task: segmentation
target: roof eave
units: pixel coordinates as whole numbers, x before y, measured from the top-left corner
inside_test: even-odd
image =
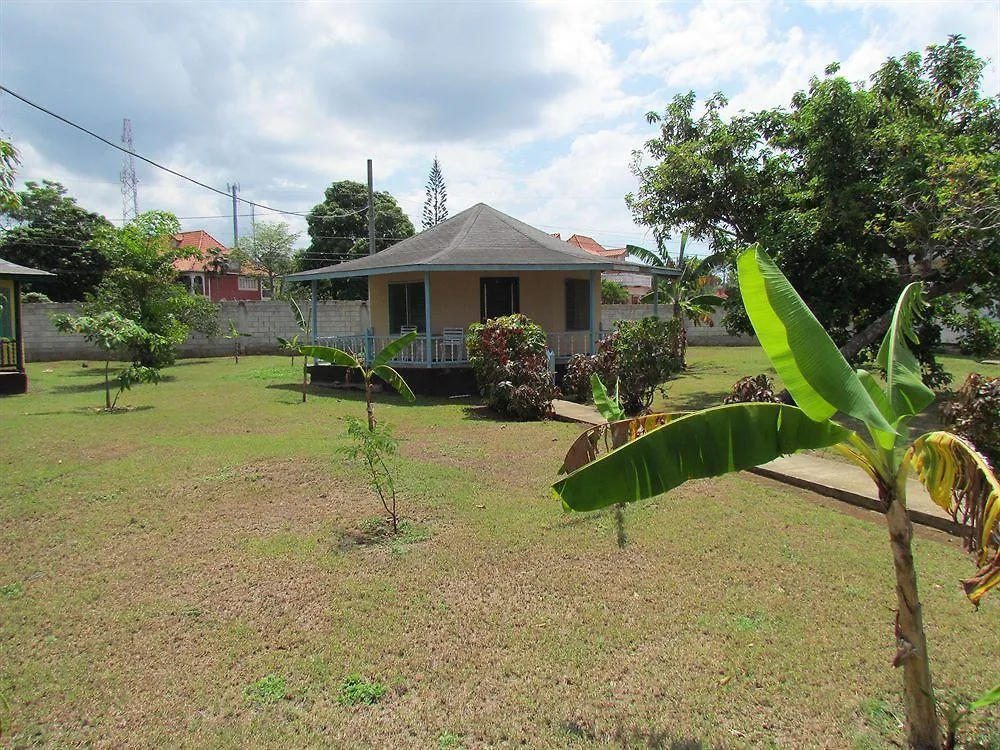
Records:
[[[400,266],[339,271],[318,269],[314,271],[306,271],[288,275],[284,279],[292,281],[306,281],[351,278],[419,272],[466,271],[489,272],[538,271],[599,271],[614,270],[615,263],[607,262],[590,263],[583,262],[579,263],[516,264],[492,264],[488,265],[474,264],[413,264]]]

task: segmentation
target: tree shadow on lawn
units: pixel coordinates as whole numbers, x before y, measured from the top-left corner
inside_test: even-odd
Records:
[[[63,410],[59,410],[28,412],[23,413],[24,416],[50,416],[76,414],[87,416],[105,416],[118,415],[126,413],[150,410],[154,408],[152,405],[144,405],[132,406],[127,405],[123,406],[118,406],[111,411],[106,410],[103,406],[81,406]]]
[[[563,729],[570,734],[594,742],[618,745],[623,748],[647,748],[651,750],[710,750],[714,747],[696,738],[678,737],[668,732],[655,730],[627,729],[620,726],[612,731],[601,731],[592,723],[584,720],[570,719],[563,723]]]
[[[103,392],[105,388],[105,384],[103,380],[103,373],[101,372],[100,379],[90,383],[71,385],[56,385],[51,390],[56,393],[80,393],[100,391]],[[175,376],[167,375],[160,378],[159,383],[170,382],[177,380]],[[117,391],[117,385],[115,379],[116,374],[111,374],[111,388],[113,393]]]
[[[389,403],[399,406],[412,406],[453,404],[461,401],[467,397],[454,398],[417,396],[417,400],[411,404],[392,389],[374,390],[373,401],[377,408],[380,403]],[[364,387],[341,387],[315,384],[307,386],[307,398],[335,398],[340,400],[365,404]],[[295,402],[283,401],[281,403],[301,403],[302,383],[273,383],[266,385],[266,389],[292,392],[299,398]]]

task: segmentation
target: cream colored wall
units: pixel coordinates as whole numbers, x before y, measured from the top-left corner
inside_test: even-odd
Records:
[[[558,272],[554,271],[498,272],[451,271],[447,272],[432,272],[430,276],[433,333],[440,334],[445,327],[465,327],[474,322],[478,322],[480,313],[480,279],[484,277],[505,277],[516,276],[520,278],[520,311],[549,332],[561,332],[565,330],[565,278],[589,279],[589,272]],[[388,335],[388,283],[423,282],[423,273],[412,273],[369,277],[369,294],[372,325],[377,336]],[[599,274],[595,274],[593,297],[597,300],[596,319],[599,327],[601,311]]]

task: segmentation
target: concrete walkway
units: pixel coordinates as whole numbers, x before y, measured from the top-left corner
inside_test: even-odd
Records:
[[[770,463],[748,470],[752,473],[804,489],[857,506],[880,511],[875,484],[865,471],[853,464],[829,458],[813,453],[797,453],[779,458]],[[907,484],[907,508],[912,521],[955,534],[961,533],[961,527],[933,502],[921,483],[911,475]],[[552,404],[556,419],[577,422],[590,426],[605,422],[595,407],[556,399]]]

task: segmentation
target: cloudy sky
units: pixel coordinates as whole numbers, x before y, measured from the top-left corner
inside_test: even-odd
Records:
[[[884,59],[962,34],[979,55],[988,59],[985,93],[1000,94],[1000,1],[847,2],[843,0],[631,3],[409,2],[145,2],[141,0],[0,0],[0,82],[20,94],[118,143],[124,116],[131,119],[136,151],[224,191],[228,182],[239,182],[242,197],[290,211],[308,212],[332,180],[366,180],[366,158],[374,159],[376,188],[392,192],[418,228],[428,170],[435,153],[442,161],[451,215],[481,201],[548,231],[591,235],[607,246],[650,243],[649,232],[633,223],[622,197],[637,185],[628,168],[631,153],[653,133],[642,117],[681,92],[726,93],[734,110],[784,105],[831,61],[840,61],[844,75],[865,79]],[[59,179],[83,206],[121,221],[121,153],[3,94],[0,98],[0,132],[22,151],[21,179]],[[140,208],[173,210],[187,229],[205,228],[227,244],[233,239],[227,199],[138,162]],[[302,218],[284,216],[295,230],[305,229]],[[257,220],[279,218],[257,210]]]

